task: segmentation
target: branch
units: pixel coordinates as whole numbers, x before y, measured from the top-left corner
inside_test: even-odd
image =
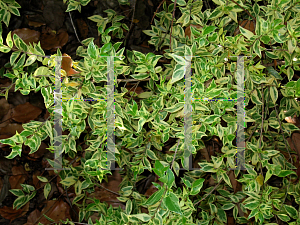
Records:
[[[159,5],[156,10],[153,16],[150,24],[152,25],[153,20],[156,15],[158,11],[161,6],[166,0],[163,0]]]
[[[249,11],[242,6],[240,4],[233,0],[229,0],[233,2],[246,12],[250,17],[252,17],[255,22],[256,22],[256,21],[255,17],[250,14]]]
[[[176,8],[177,0],[175,0],[174,3],[174,8],[172,18],[171,24],[170,37],[170,51],[172,51],[171,42],[172,34],[173,22],[175,15]]]

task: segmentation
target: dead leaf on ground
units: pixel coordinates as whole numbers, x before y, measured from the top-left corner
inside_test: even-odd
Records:
[[[39,27],[45,25],[46,25],[46,24],[42,15],[38,14],[34,14],[36,15],[26,15],[26,16],[28,20],[28,25],[34,27]]]
[[[28,45],[30,43],[38,43],[38,42],[40,38],[40,32],[26,28],[21,28],[23,29],[17,29],[12,32],[12,38],[14,34],[16,34]]]
[[[0,120],[2,120],[2,119],[8,112],[10,108],[10,105],[5,98],[1,98],[3,99],[0,99]]]
[[[191,27],[190,29],[191,26],[195,28],[199,31],[200,30],[202,29],[202,26],[198,25],[191,24],[191,25],[190,24],[187,28],[186,26],[185,33],[185,38],[187,35],[190,39],[191,33]]]
[[[43,142],[41,142],[41,144],[37,151],[32,154],[31,154],[25,157],[28,159],[32,161],[36,161],[40,158],[44,156],[49,150],[47,149],[48,147],[48,145]],[[29,147],[27,146],[26,145],[24,153],[28,154],[31,151]]]
[[[35,209],[35,210],[31,212],[27,219],[27,223],[23,225],[34,225],[36,220],[40,217],[41,213],[38,209]]]
[[[102,202],[106,202],[109,206],[115,207],[119,207],[120,206],[124,211],[125,209],[125,204],[117,199],[119,196],[104,189],[99,187],[96,187],[94,192],[90,194],[89,195],[88,197],[92,198],[96,198]],[[120,173],[117,170],[113,172],[113,175],[108,175],[108,183],[104,182],[100,184],[104,186],[104,187],[110,190],[118,193],[119,189],[119,186],[122,180]],[[98,213],[91,216],[93,223],[97,219],[99,219]],[[92,201],[87,199],[86,204],[92,203]]]
[[[64,53],[62,59],[62,69],[66,71],[67,75],[68,76],[69,76],[80,73],[81,72],[77,71],[72,68],[73,64],[72,58],[68,55],[69,54]]]
[[[65,202],[61,199],[57,200],[51,200],[47,201],[47,204],[43,209],[41,213],[41,215],[44,214],[52,219],[57,223],[61,220],[64,220],[71,219],[70,212],[70,206]],[[39,221],[40,223],[45,224],[49,224],[49,221],[43,216]]]
[[[233,170],[232,169],[229,173],[229,175],[230,181],[234,190],[234,194],[235,193],[237,192],[238,184],[237,179],[236,181],[235,175]]]
[[[9,135],[2,134],[1,136],[0,134],[0,141],[2,139],[6,139],[12,137]],[[10,145],[0,143],[0,147],[2,150],[2,147],[4,151],[5,150],[9,150],[9,148],[7,149],[4,148],[5,147]]]
[[[12,169],[12,176],[10,176],[9,180],[11,187],[11,189],[22,189],[22,186],[19,184],[23,184],[28,177],[27,173],[23,167],[23,166],[19,165],[21,166],[13,166]]]
[[[17,106],[13,109],[13,112],[12,119],[18,122],[25,123],[35,119],[41,114],[42,110],[39,108],[34,106],[28,102],[24,103],[26,104],[22,104]]]
[[[79,30],[80,34],[83,39],[86,39],[88,35],[88,26],[86,22],[81,18],[78,18],[77,21],[77,26]]]
[[[29,209],[29,201],[26,205],[21,208],[17,210],[18,209],[13,209],[13,207],[9,207],[5,206],[1,208],[0,209],[0,215],[4,218],[10,220],[10,222],[11,222],[16,219],[25,215]]]
[[[18,131],[18,133],[21,133],[24,129],[21,124],[15,123],[9,123],[8,125],[2,128],[0,128],[0,135],[4,134],[12,136],[16,134],[16,131]]]
[[[296,152],[298,155],[299,157],[300,155],[300,133],[293,133],[291,137],[287,138],[288,143],[292,150]]]
[[[60,30],[56,32],[54,31],[43,33],[40,40],[41,42],[41,47],[45,50],[52,50],[52,49],[56,51],[58,48],[62,48],[68,41],[69,37],[67,32],[65,30],[61,29]]]

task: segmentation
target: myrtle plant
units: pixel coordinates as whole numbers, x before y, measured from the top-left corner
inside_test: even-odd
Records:
[[[235,219],[237,224],[279,224],[285,222],[291,225],[300,224],[299,200],[300,186],[297,170],[297,153],[292,150],[286,139],[299,130],[295,124],[284,122],[286,117],[299,116],[300,108],[297,99],[300,95],[300,82],[298,78],[300,59],[299,39],[300,35],[300,3],[295,0],[243,1],[214,0],[216,8],[203,7],[203,1],[173,0],[169,6],[165,0],[162,9],[156,16],[151,30],[143,30],[149,37],[149,43],[159,50],[164,47],[164,54],[144,53],[121,48],[123,41],[113,42],[111,36],[124,39],[123,30],[129,30],[126,24],[121,22],[124,18],[111,9],[106,10],[107,18],[95,15],[88,18],[97,23],[100,39],[100,48],[95,44],[93,38],[84,39],[76,54],[82,58],[72,64],[78,73],[73,74],[61,69],[61,83],[62,101],[62,122],[61,149],[63,170],[55,170],[63,188],[74,187],[75,196],[71,204],[78,209],[78,222],[93,224],[198,224],[206,225],[227,224],[229,215]],[[57,57],[64,56],[58,48],[56,55],[46,56],[39,43],[27,45],[19,36],[8,33],[5,45],[1,37],[0,52],[11,53],[9,63],[5,65],[3,76],[10,78],[16,90],[26,95],[32,92],[41,92],[50,117],[44,121],[32,121],[22,125],[24,130],[7,139],[2,139],[1,143],[11,146],[11,152],[6,158],[22,157],[22,145],[28,145],[31,150],[29,154],[35,153],[43,141],[49,145],[49,151],[54,152],[55,137],[54,122],[55,111],[54,90],[56,78]],[[115,116],[115,161],[122,177],[118,200],[126,205],[124,209],[109,207],[107,203],[88,196],[107,179],[112,172],[107,166],[107,107],[114,107]],[[185,76],[187,72],[187,57],[190,62],[192,85],[192,139],[191,153],[194,158],[207,147],[207,143],[218,142],[219,150],[197,162],[198,170],[188,170],[184,162],[186,158],[185,149]],[[238,110],[236,105],[238,60],[240,55],[244,56],[244,81],[245,133],[244,170],[236,167]],[[18,197],[13,205],[18,209],[34,198],[37,192],[33,186],[23,183],[22,190],[16,189],[10,191]],[[149,172],[159,178],[153,184],[157,190],[148,198],[137,190],[137,183],[146,177]],[[105,101],[108,95],[107,87],[110,58],[113,58],[114,78],[114,106]],[[122,79],[145,83],[142,93],[131,92],[121,85]],[[45,175],[38,178],[44,183],[44,193],[46,200],[51,189],[51,176]],[[85,6],[89,1],[69,1],[67,12]],[[239,25],[239,19],[254,22],[254,31]],[[0,1],[2,8],[18,7],[16,2]],[[273,186],[269,180],[275,177],[281,180],[281,187]],[[50,166],[57,169],[56,160],[48,159]],[[175,18],[174,9],[180,9],[180,17]],[[8,98],[9,86],[2,95]],[[91,216],[96,213],[99,219],[92,220]],[[169,63],[160,63],[163,57]],[[84,99],[97,99],[97,101],[84,101]],[[5,2],[14,6],[4,6]],[[188,27],[190,35],[185,34]],[[73,167],[73,161],[79,162]],[[234,35],[236,28],[239,34]]]

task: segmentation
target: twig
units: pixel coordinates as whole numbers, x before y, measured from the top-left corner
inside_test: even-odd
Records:
[[[241,6],[240,4],[233,0],[229,0],[233,2],[246,12],[249,16],[251,16],[255,22],[256,22],[256,21],[255,17],[250,14],[248,10]]]
[[[172,170],[175,159],[175,157],[177,153],[178,147],[180,142],[180,138],[177,142],[177,145],[174,155],[171,165],[170,169]]]
[[[279,122],[281,132],[284,140],[285,146],[287,150],[289,155],[289,159],[291,160],[291,164],[293,164],[291,155],[287,145],[283,130],[281,124],[281,122],[279,118],[278,111],[276,105],[277,104],[274,104],[277,118],[278,120],[278,124]],[[291,181],[291,176],[289,176],[289,183],[287,187],[287,190],[285,195],[284,202],[283,200],[280,208],[280,210],[281,210],[284,203],[287,197],[288,192]],[[269,91],[270,93],[270,89],[269,87]]]
[[[259,148],[261,148],[262,138],[263,140],[263,134],[262,136],[263,131],[264,115],[264,93],[263,86],[261,83],[262,95],[262,114],[261,129],[259,141]],[[261,161],[260,164],[261,176],[263,177],[262,161],[261,153],[258,154]],[[263,196],[263,191],[264,183],[263,181],[262,188],[262,194]]]
[[[206,196],[194,204],[194,206],[195,206],[207,198],[212,192],[216,190],[216,188],[220,185],[223,180],[223,178],[221,178],[219,182]]]
[[[275,63],[269,63],[265,64],[261,64],[266,67],[275,66]],[[285,65],[285,61],[276,61],[276,65]]]
[[[82,46],[83,44],[80,40],[77,34],[77,32],[72,19],[71,14],[69,11],[69,15],[71,22],[72,25],[77,39],[80,44],[81,42]]]
[[[156,15],[158,11],[161,6],[166,0],[163,0],[159,5],[156,10],[153,16],[150,24],[152,25],[153,20]]]
[[[171,24],[170,37],[170,47],[169,45],[170,48],[171,53],[172,51],[171,42],[172,34],[173,22],[175,15],[176,8],[177,0],[175,0],[174,3],[174,7],[173,11]]]
[[[102,188],[107,191],[119,196],[122,196],[118,193],[113,191],[106,188],[100,184],[96,183],[96,185],[100,186]]]
[[[133,22],[135,14],[135,12],[136,4],[137,0],[134,0],[133,5],[133,12],[131,22],[130,27],[126,36],[123,40],[123,42],[126,41],[133,26]]]
[[[132,95],[131,96],[128,102],[130,102],[130,101],[132,98],[135,92],[136,88],[137,88],[139,83],[141,82],[139,81],[129,90],[129,94],[131,90],[135,85],[135,88]]]
[[[168,189],[168,187],[166,184],[165,189],[165,190],[162,196],[163,196],[162,199],[161,199],[159,204],[150,220],[152,220],[155,216],[159,209],[162,203],[162,201]],[[180,138],[179,140],[178,138],[177,145],[174,155],[172,163],[170,168],[172,171],[173,164],[176,156],[177,150],[180,142]]]

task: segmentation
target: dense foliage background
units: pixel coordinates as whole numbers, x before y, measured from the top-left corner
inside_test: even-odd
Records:
[[[299,105],[297,98],[300,94],[299,66],[300,2],[293,0],[252,1],[240,0],[189,1],[120,0],[106,1],[74,0],[28,1],[0,0],[1,99],[0,128],[1,179],[0,183],[1,223],[8,224],[137,224],[300,224],[299,141]],[[237,58],[244,54],[245,99],[245,170],[236,169],[236,147],[244,144],[237,142],[237,101],[229,101],[237,98]],[[116,170],[107,170],[107,119],[109,115],[107,99],[107,77],[110,63],[110,56],[114,56],[115,90],[114,94]],[[62,152],[64,170],[58,170],[54,160],[55,144],[54,100],[55,74],[61,68],[62,110],[62,145],[58,150]],[[190,56],[192,73],[192,144],[189,152],[185,152],[185,134],[184,121],[186,60],[184,56]],[[184,155],[192,153],[194,170],[190,170],[184,162]],[[61,65],[56,61],[57,57],[61,57]],[[210,102],[206,99],[224,99]]]

